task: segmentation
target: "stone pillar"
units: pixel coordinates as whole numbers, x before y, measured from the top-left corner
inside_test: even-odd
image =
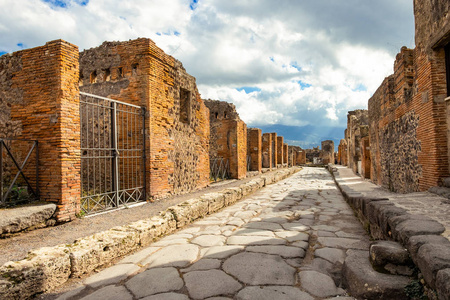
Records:
[[[250,158],[250,171],[256,171],[261,172],[262,164],[262,133],[261,129],[255,128],[249,128],[247,131],[247,154]]]
[[[283,163],[287,165],[288,167],[289,161],[288,145],[289,144],[285,143],[283,145],[283,157],[284,155]]]
[[[277,133],[269,133],[271,134],[272,142],[272,161],[271,168],[272,168],[276,169],[277,167],[278,162],[277,157]]]
[[[284,141],[284,137],[280,136],[277,136],[277,155],[277,164],[281,164],[281,166],[284,162],[284,147],[283,149]]]
[[[271,168],[272,166],[272,157],[273,159],[272,150],[272,135],[269,133],[264,133],[262,136],[262,167],[265,168]]]

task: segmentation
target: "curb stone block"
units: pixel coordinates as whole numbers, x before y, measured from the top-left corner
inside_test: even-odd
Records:
[[[420,247],[417,256],[417,262],[426,282],[431,288],[436,289],[436,276],[439,270],[450,268],[450,248],[448,245],[440,244],[425,244]]]
[[[70,246],[71,277],[77,277],[90,272],[96,268],[109,262],[115,258],[126,254],[139,247],[139,233],[135,231],[129,231],[124,227],[118,227],[84,238],[76,240],[73,246]]]
[[[381,231],[381,233],[380,233],[382,237],[388,237],[391,230],[389,226],[388,225],[389,223],[389,219],[394,217],[408,214],[406,210],[402,208],[390,205],[385,205],[387,206],[381,206],[379,209],[378,213],[377,224]]]
[[[208,214],[208,207],[209,203],[201,199],[197,198],[198,199],[191,199],[177,205],[168,208],[166,211],[173,214],[176,221],[177,228],[180,228]]]
[[[54,247],[46,247],[33,251],[29,252],[26,258],[20,261],[13,262],[11,261],[4,264],[0,269],[0,299],[20,299],[29,298],[35,294],[50,290],[62,284],[67,281],[70,275],[70,261],[68,248],[62,245]]]
[[[438,271],[436,278],[436,284],[437,288],[436,288],[439,300],[440,299],[450,299],[450,268],[449,268],[442,270]]]
[[[375,224],[379,225],[380,224],[379,219],[380,211],[384,209],[388,206],[394,206],[394,205],[391,201],[385,200],[381,200],[383,201],[373,201],[367,204],[367,208],[368,214],[367,218],[371,224]]]
[[[426,221],[418,220],[408,220],[398,224],[395,228],[394,233],[397,234],[396,240],[399,240],[406,244],[410,237],[418,235],[439,235],[445,231],[445,227],[437,221],[433,220]]]
[[[225,197],[223,193],[215,192],[217,193],[209,193],[204,195],[199,198],[208,202],[208,213],[211,214],[218,211],[219,210],[224,207],[225,199]]]
[[[157,227],[158,222],[153,221],[149,219],[145,219],[147,220],[141,220],[133,223],[126,226],[132,230],[134,230],[138,233],[139,237],[139,243],[141,247],[146,246],[153,242],[155,239],[161,235],[161,229]]]
[[[229,188],[224,191],[225,197],[225,206],[229,206],[229,205],[233,204],[239,200],[242,199],[242,190],[238,187],[234,187],[236,188]]]
[[[407,243],[406,246],[411,256],[411,257],[416,265],[418,264],[417,254],[421,246],[425,245],[426,244],[430,244],[434,245],[441,244],[445,246],[450,248],[450,243],[447,239],[442,236],[434,235],[418,235],[410,238]]]

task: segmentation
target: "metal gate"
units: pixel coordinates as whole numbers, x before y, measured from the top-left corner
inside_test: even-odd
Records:
[[[145,140],[144,136],[145,126],[145,108],[86,93],[80,91],[81,153],[81,208],[84,213],[89,214],[116,208],[145,200],[146,181],[145,174]]]

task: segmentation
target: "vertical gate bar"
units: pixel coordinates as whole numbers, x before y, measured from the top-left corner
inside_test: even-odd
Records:
[[[96,119],[97,123],[98,127],[97,127],[98,132],[96,146],[97,150],[97,156],[96,160],[98,161],[98,175],[96,171],[96,180],[99,179],[99,188],[98,186],[99,192],[97,193],[102,193],[102,184],[101,175],[100,171],[101,167],[100,140],[100,134],[101,130],[100,123],[100,105],[97,106]]]
[[[36,194],[38,199],[40,199],[39,179],[39,142],[37,141],[35,141],[35,147],[36,165],[36,181],[35,179],[36,185]]]
[[[103,114],[103,121],[102,123],[104,128],[103,137],[103,159],[104,169],[103,178],[105,183],[103,193],[105,193],[106,195],[107,189],[107,179],[106,174],[107,170],[106,169],[107,161],[105,147],[106,149],[106,143],[107,129],[105,119],[105,106],[102,106]]]
[[[143,168],[142,167],[143,173],[143,194],[144,200],[147,200],[146,194],[147,190],[146,173],[146,148],[145,127],[145,123],[146,111],[144,107],[141,108],[142,116],[142,136],[141,134],[143,141],[142,140],[143,150],[143,156],[142,160]]]
[[[3,194],[3,141],[4,140],[0,139],[0,204],[2,204],[4,203]],[[5,202],[6,204],[6,200],[5,198]]]
[[[117,119],[116,121],[117,113],[117,106],[116,102],[113,102],[112,120],[113,120],[112,128],[113,148],[114,148],[113,163],[114,173],[113,171],[114,177],[114,183],[116,206],[117,208],[119,205],[119,173],[118,169],[119,165],[118,159],[117,138]]]

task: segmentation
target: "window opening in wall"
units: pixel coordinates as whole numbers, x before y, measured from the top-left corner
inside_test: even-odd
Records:
[[[98,72],[94,71],[90,74],[90,83],[96,83],[97,81],[97,73]]]
[[[110,81],[111,79],[111,73],[109,68],[102,71],[104,72],[103,76],[103,81]]]
[[[216,112],[215,115],[215,119],[218,119],[218,112]]]
[[[445,53],[445,57],[446,73],[447,91],[447,97],[449,97],[450,95],[450,43],[444,47]]]
[[[118,67],[117,72],[117,78],[119,79],[123,78],[123,69],[122,67]]]
[[[227,119],[227,114],[228,113],[224,112],[224,118]]]
[[[137,72],[139,64],[138,63],[134,63],[133,65],[132,63],[132,75],[134,76],[138,75]]]
[[[184,123],[189,124],[190,120],[190,101],[191,95],[190,91],[189,91],[182,88],[180,90],[180,121]]]

